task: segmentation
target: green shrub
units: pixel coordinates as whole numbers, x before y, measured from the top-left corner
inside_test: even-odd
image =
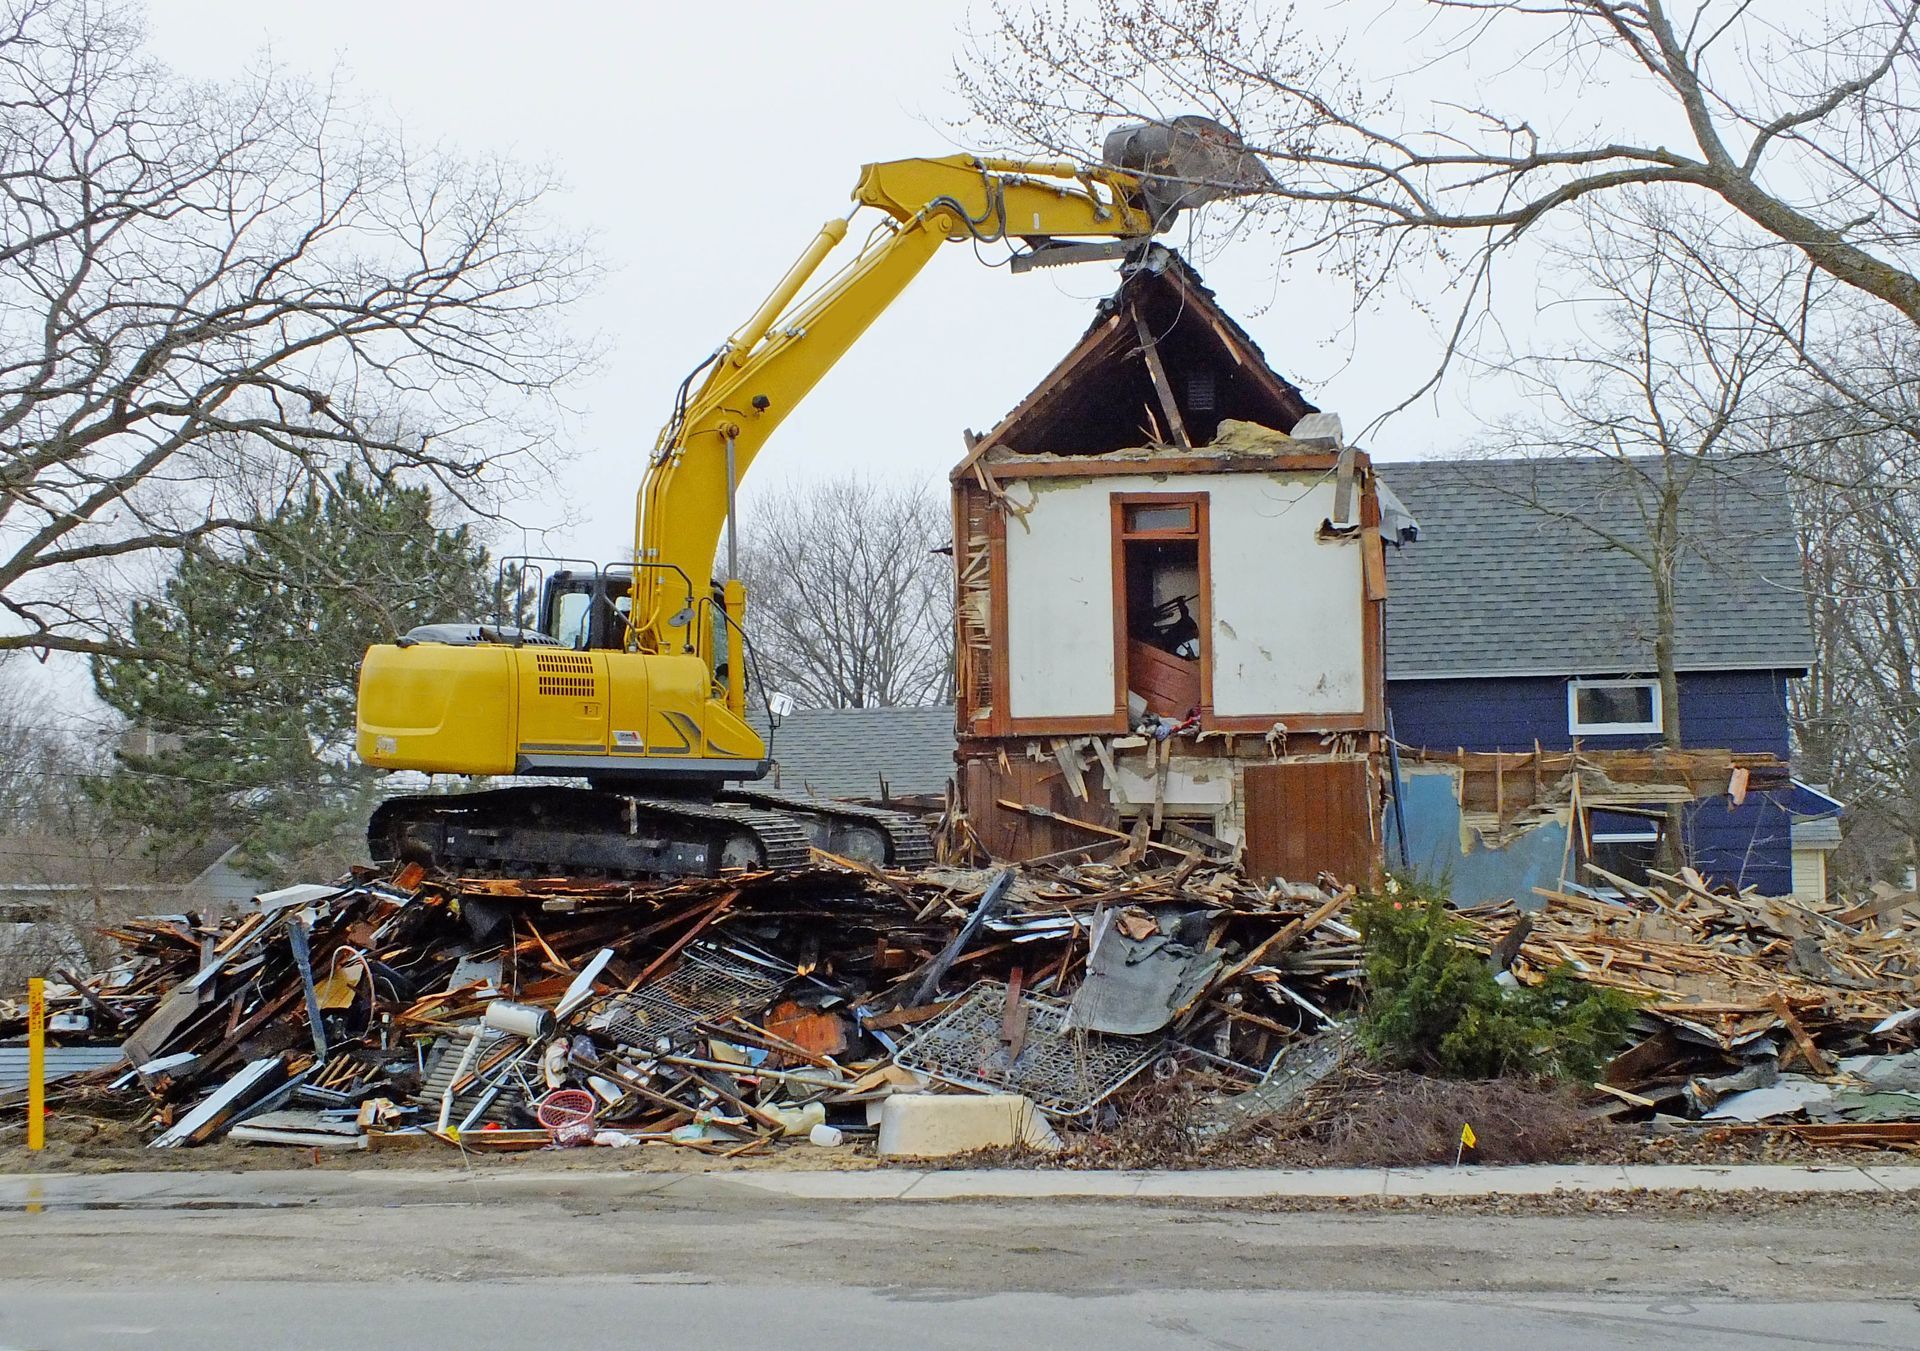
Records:
[[[1539,986],[1508,989],[1499,984],[1485,957],[1465,945],[1466,925],[1441,902],[1395,886],[1387,894],[1362,899],[1355,911],[1365,943],[1368,992],[1361,1025],[1361,1038],[1374,1058],[1389,1065],[1466,1078],[1486,1078],[1515,1073],[1590,1080],[1623,1043],[1637,1013],[1633,1000],[1616,991],[1584,984],[1567,968],[1556,969]]]

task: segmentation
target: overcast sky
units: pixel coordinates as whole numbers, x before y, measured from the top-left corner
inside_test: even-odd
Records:
[[[271,51],[275,62],[322,77],[344,68],[359,96],[389,109],[414,137],[553,166],[568,185],[556,214],[592,229],[609,272],[577,321],[608,343],[603,371],[576,390],[578,456],[550,499],[520,506],[531,524],[571,523],[545,541],[548,549],[611,559],[632,536],[632,495],[678,379],[749,313],[827,216],[844,214],[861,163],[966,148],[951,124],[962,110],[950,80],[966,6],[837,0],[821,6],[748,0],[719,5],[550,0],[542,6],[486,0],[345,0],[269,7],[254,0],[150,0],[150,41],[157,55],[186,74],[214,78]],[[938,482],[961,456],[963,428],[988,429],[1039,380],[1089,323],[1093,303],[1117,284],[1113,266],[1093,264],[1015,277],[958,247],[945,251],[775,435],[748,485],[746,502],[795,478],[865,468]],[[1199,262],[1206,278],[1280,371],[1356,429],[1414,383],[1430,353],[1425,319],[1387,310],[1338,345],[1325,340],[1344,320],[1338,288],[1275,275],[1275,241],[1256,235]],[[1376,453],[1404,458],[1447,449],[1471,433],[1472,420],[1451,394],[1443,407],[1403,416],[1374,441]]]

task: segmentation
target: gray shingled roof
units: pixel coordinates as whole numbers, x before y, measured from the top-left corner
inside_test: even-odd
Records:
[[[955,710],[950,706],[797,710],[786,717],[771,736],[779,789],[789,792],[809,792],[823,797],[872,798],[880,795],[882,777],[889,792],[895,796],[942,793],[954,772]],[[762,782],[772,786],[773,776]]]
[[[1420,538],[1388,558],[1388,677],[1398,679],[1512,675],[1599,675],[1652,672],[1655,610],[1646,566],[1579,523],[1587,521],[1628,542],[1645,543],[1644,506],[1655,500],[1646,474],[1658,473],[1657,460],[1630,468],[1610,459],[1428,461],[1378,464],[1378,473],[1420,521]],[[1805,669],[1813,644],[1805,608],[1800,557],[1784,471],[1776,461],[1751,458],[1721,462],[1693,478],[1685,498],[1676,663],[1681,670]]]

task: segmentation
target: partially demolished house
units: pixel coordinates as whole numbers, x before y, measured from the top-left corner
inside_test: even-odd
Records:
[[[1783,472],[1770,460],[1729,461],[1694,476],[1681,505],[1676,655],[1682,752],[1659,752],[1663,698],[1656,674],[1654,590],[1644,556],[1654,473],[1604,458],[1518,461],[1431,461],[1383,466],[1380,473],[1420,519],[1420,543],[1396,556],[1387,627],[1389,704],[1403,755],[1405,850],[1394,840],[1389,861],[1446,882],[1458,902],[1534,896],[1533,887],[1606,883],[1604,873],[1642,883],[1663,853],[1662,832],[1679,806],[1678,853],[1710,881],[1774,895],[1824,893],[1824,854],[1837,844],[1836,802],[1791,779],[1787,682],[1805,675],[1812,653],[1797,540]]]
[[[1238,850],[1254,875],[1365,881],[1379,870],[1384,712],[1383,606],[1386,589],[1380,502],[1368,457],[1340,447],[1336,425],[1272,368],[1178,255],[1156,245],[1131,269],[1078,345],[954,470],[959,786],[967,827],[989,855],[1023,861],[1138,832],[1182,849]]]

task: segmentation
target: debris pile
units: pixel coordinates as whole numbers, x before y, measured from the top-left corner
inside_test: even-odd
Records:
[[[112,931],[125,954],[101,973],[48,986],[53,1029],[64,1044],[120,1044],[125,1060],[56,1082],[51,1099],[62,1111],[137,1116],[163,1149],[220,1139],[326,1147],[393,1148],[449,1142],[468,1150],[662,1142],[728,1156],[802,1138],[824,1146],[877,1135],[882,1152],[927,1153],[1019,1142],[1047,1147],[1139,1075],[1198,1070],[1227,1094],[1262,1084],[1287,1052],[1349,1009],[1362,960],[1357,933],[1339,920],[1352,889],[1260,884],[1191,859],[1158,873],[1113,867],[891,873],[854,867],[650,882],[428,878],[419,868],[267,894],[242,918],[150,917]],[[22,1033],[25,1001],[0,999],[0,1041]],[[20,1093],[0,1090],[0,1120],[18,1108]]]
[[[112,931],[124,954],[100,973],[50,983],[51,1029],[62,1046],[120,1047],[123,1059],[60,1079],[50,1093],[59,1112],[137,1119],[155,1148],[228,1140],[318,1147],[512,1149],[658,1142],[726,1157],[804,1140],[828,1148],[871,1139],[880,1154],[925,1155],[1012,1144],[1040,1148],[1111,1125],[1118,1103],[1152,1099],[1139,1086],[1178,1077],[1208,1100],[1213,1132],[1286,1111],[1353,1056],[1365,953],[1344,915],[1356,893],[1334,884],[1264,884],[1186,855],[1167,869],[1091,864],[887,872],[836,861],[804,870],[657,881],[429,877],[416,867],[268,894],[241,918],[149,917]],[[1920,922],[1894,903],[1844,909],[1714,890],[1689,870],[1643,886],[1608,876],[1617,898],[1564,889],[1530,912],[1510,902],[1461,912],[1504,979],[1533,984],[1559,969],[1642,1000],[1638,1036],[1594,1086],[1601,1114],[1618,1120],[1705,1121],[1717,1129],[1788,1129],[1826,1143],[1920,1145]],[[0,1043],[24,1031],[25,1000],[0,998]],[[17,1119],[23,1092],[0,1084],[0,1124]]]
[[[1610,1098],[1614,1117],[1674,1116],[1742,1127],[1764,1123],[1820,1143],[1887,1146],[1920,1143],[1920,1054],[1909,1050],[1920,1027],[1920,921],[1898,894],[1852,907],[1712,889],[1690,868],[1674,873],[1653,872],[1650,885],[1600,873],[1621,900],[1544,889],[1545,908],[1525,913],[1510,902],[1463,912],[1475,923],[1479,944],[1519,981],[1536,984],[1555,968],[1569,969],[1581,980],[1622,990],[1642,1001],[1642,1039],[1611,1062],[1596,1089]]]

